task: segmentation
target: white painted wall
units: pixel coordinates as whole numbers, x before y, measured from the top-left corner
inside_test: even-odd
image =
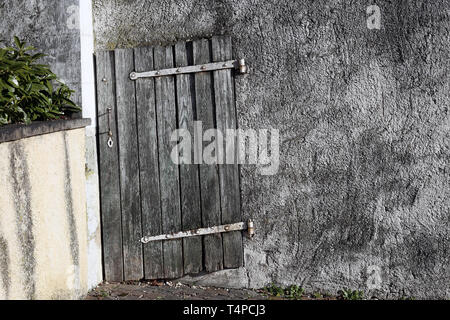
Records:
[[[82,99],[83,117],[91,119],[91,126],[86,128],[86,189],[87,209],[88,231],[88,285],[89,289],[93,288],[103,280],[102,269],[101,234],[100,221],[99,187],[96,142],[96,110],[95,87],[94,62],[93,58],[94,50],[93,18],[92,13],[92,0],[79,0],[80,26],[81,58]]]

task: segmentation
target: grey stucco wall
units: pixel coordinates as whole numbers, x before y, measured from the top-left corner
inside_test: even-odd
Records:
[[[334,292],[345,287],[364,290],[367,294],[388,297],[410,296],[434,298],[450,297],[450,231],[450,139],[449,113],[450,91],[450,9],[446,0],[430,1],[266,1],[242,0],[216,1],[206,0],[192,1],[94,0],[95,33],[97,50],[172,42],[224,34],[232,35],[235,57],[244,57],[250,66],[250,75],[236,78],[236,94],[239,126],[243,128],[278,128],[281,134],[280,169],[276,176],[260,176],[254,167],[244,166],[241,171],[243,215],[255,219],[257,230],[255,240],[245,242],[246,286],[259,287],[271,282],[286,284],[297,283],[308,289]],[[366,25],[366,7],[375,3],[381,8],[381,29],[369,30]]]
[[[80,51],[79,12],[78,0],[16,0],[12,1],[8,0],[0,0],[0,40],[7,44],[11,43],[13,36],[17,36],[21,39],[25,39],[28,43],[47,55],[43,60],[43,62],[50,65],[53,72],[75,92],[73,98],[76,103],[81,105],[81,84]]]

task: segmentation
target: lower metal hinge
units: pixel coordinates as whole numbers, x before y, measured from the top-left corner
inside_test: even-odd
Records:
[[[147,243],[152,241],[169,240],[182,238],[212,234],[222,233],[234,231],[238,231],[247,230],[247,235],[250,239],[254,236],[255,232],[254,222],[250,219],[247,223],[243,222],[236,223],[216,226],[211,227],[201,228],[191,230],[153,236],[146,236],[141,238],[140,242]]]

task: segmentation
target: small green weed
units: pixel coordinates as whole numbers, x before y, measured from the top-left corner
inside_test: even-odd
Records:
[[[276,285],[272,283],[271,285],[267,286],[263,289],[267,294],[277,297],[280,297],[288,299],[301,299],[304,293],[304,289],[300,287],[297,285],[291,285],[283,289],[283,288]]]
[[[317,299],[323,298],[323,295],[321,293],[317,292],[313,294],[313,297]]]
[[[362,291],[348,289],[344,288],[341,292],[341,297],[345,300],[362,300],[364,296],[364,292]]]
[[[284,290],[280,287],[279,287],[272,283],[271,285],[265,287],[264,290],[266,292],[270,295],[277,297],[283,296],[284,294]]]
[[[285,297],[290,299],[294,299],[298,300],[299,299],[303,296],[304,292],[304,289],[296,285],[291,285],[284,290]]]

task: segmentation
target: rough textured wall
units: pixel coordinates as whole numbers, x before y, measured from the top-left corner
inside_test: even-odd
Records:
[[[87,233],[84,160],[85,152],[85,129],[76,129],[37,136],[0,144],[0,203],[0,299],[71,299],[78,298],[87,293]]]
[[[14,36],[24,39],[30,44],[34,46],[41,52],[48,54],[43,60],[43,62],[50,65],[53,72],[59,76],[62,81],[75,91],[73,98],[76,103],[81,104],[81,84],[80,51],[79,10],[78,4],[79,0],[0,0],[0,40],[4,40],[4,44],[10,44]]]
[[[103,49],[173,42],[225,33],[233,36],[234,56],[245,58],[250,66],[250,75],[236,78],[236,94],[239,125],[243,128],[279,128],[282,140],[280,170],[276,176],[260,176],[252,166],[241,168],[243,215],[255,218],[257,232],[255,240],[245,242],[245,260],[249,286],[258,287],[272,281],[283,284],[297,283],[309,289],[335,292],[344,287],[359,288],[370,294],[383,296],[450,297],[450,216],[449,121],[450,85],[450,9],[446,0],[428,1],[308,1],[240,0],[218,1],[204,0],[192,1],[94,0],[94,14],[97,49]],[[367,29],[366,8],[375,2],[381,8],[381,29]]]

